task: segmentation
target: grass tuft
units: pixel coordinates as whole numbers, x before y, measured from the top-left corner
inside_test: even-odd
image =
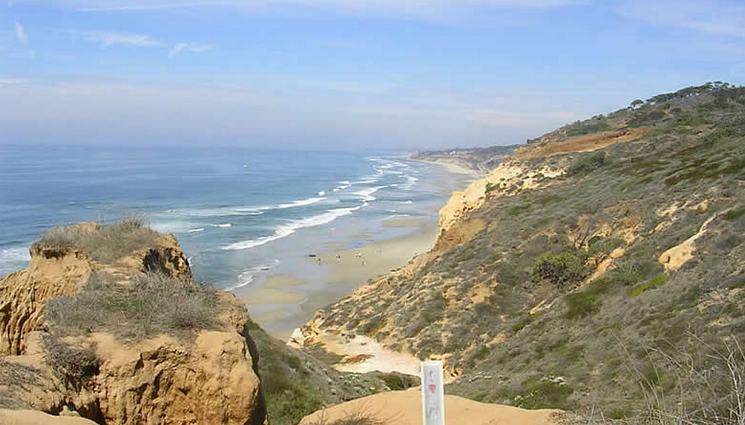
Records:
[[[91,258],[99,262],[110,263],[128,255],[135,251],[152,245],[159,236],[157,232],[150,229],[141,217],[129,217],[123,219],[119,222],[106,226],[86,227],[78,225],[64,226],[57,226],[44,233],[36,245],[44,247],[63,249],[79,249],[89,254]]]
[[[218,299],[215,290],[202,285],[170,278],[156,273],[147,273],[128,284],[116,283],[109,277],[99,273],[91,276],[84,289],[78,295],[55,298],[47,303],[46,318],[57,325],[70,335],[100,331],[107,331],[123,337],[139,339],[160,334],[168,334],[183,336],[195,330],[217,328],[219,323],[216,317]]]

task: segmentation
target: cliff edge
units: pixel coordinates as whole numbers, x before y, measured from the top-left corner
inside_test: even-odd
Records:
[[[96,423],[223,424],[266,424],[266,415],[258,372],[258,357],[248,329],[251,325],[246,309],[233,295],[193,283],[187,259],[174,238],[154,232],[137,220],[126,220],[109,226],[87,223],[51,229],[32,247],[30,264],[26,270],[0,278],[0,418],[20,424],[47,423],[85,423],[86,419]]]

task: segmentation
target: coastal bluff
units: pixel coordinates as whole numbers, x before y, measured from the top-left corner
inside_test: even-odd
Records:
[[[19,424],[141,424],[268,424],[259,378],[257,350],[248,330],[251,323],[244,305],[231,294],[194,283],[187,259],[174,237],[154,232],[134,218],[108,226],[86,223],[52,229],[30,248],[31,259],[27,269],[0,278],[0,422]]]

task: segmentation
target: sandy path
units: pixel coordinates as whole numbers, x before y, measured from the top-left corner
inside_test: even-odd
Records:
[[[381,393],[334,406],[312,414],[302,420],[299,425],[322,425],[324,418],[327,423],[357,415],[363,417],[374,418],[380,421],[382,425],[422,425],[422,402],[419,388],[413,390]],[[451,395],[445,395],[445,417],[447,425],[554,425],[559,423],[560,410],[526,410],[508,406],[481,403]]]

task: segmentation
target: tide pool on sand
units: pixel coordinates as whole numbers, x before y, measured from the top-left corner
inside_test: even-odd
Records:
[[[444,392],[443,365],[441,361],[429,361],[421,363],[422,389],[422,398],[424,425],[445,425],[444,402]]]

